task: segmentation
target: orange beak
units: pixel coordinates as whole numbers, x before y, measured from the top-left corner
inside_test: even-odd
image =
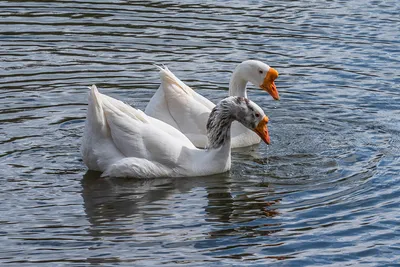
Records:
[[[270,137],[268,131],[267,125],[268,121],[269,120],[267,116],[264,116],[264,117],[258,124],[254,130],[266,144],[270,144]]]
[[[274,80],[277,78],[279,74],[278,73],[274,68],[270,68],[265,77],[263,82],[260,86],[260,88],[261,88],[270,94],[275,100],[279,100],[279,94],[276,87]]]

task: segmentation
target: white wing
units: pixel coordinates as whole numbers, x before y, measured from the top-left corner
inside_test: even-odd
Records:
[[[83,160],[89,169],[102,171],[104,176],[131,177],[141,178],[207,175],[227,171],[230,166],[230,147],[225,147],[211,151],[198,149],[181,133],[176,129],[156,119],[152,118],[122,102],[99,93],[96,87],[92,85],[90,96],[84,136],[82,144],[82,152]]]
[[[83,160],[90,170],[104,171],[106,175],[110,173],[117,174],[129,174],[129,176],[135,176],[142,177],[141,175],[146,173],[147,177],[158,176],[163,173],[170,177],[175,168],[179,167],[181,163],[178,161],[182,148],[191,149],[195,149],[194,145],[181,133],[170,125],[148,116],[142,112],[131,107],[120,101],[99,93],[96,87],[92,85],[89,97],[89,103],[84,136],[82,143],[81,149]],[[126,167],[129,161],[129,168]]]
[[[146,114],[161,120],[175,127],[188,137],[193,144],[198,147],[205,147],[207,143],[206,125],[210,112],[215,105],[210,101],[197,93],[181,81],[170,71],[166,68],[160,68],[161,85],[149,103],[145,110]]]

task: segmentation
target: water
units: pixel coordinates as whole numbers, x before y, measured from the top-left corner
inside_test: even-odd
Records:
[[[400,1],[393,1],[229,1],[218,3],[211,1],[11,1],[0,1],[0,166],[2,173],[0,180],[0,266],[177,266],[266,266],[400,266],[399,216],[400,192],[400,49]],[[276,83],[282,97],[279,102],[254,87],[249,88],[249,97],[263,107],[270,118],[271,145],[240,149],[234,152],[231,172],[211,177],[149,180],[101,179],[98,173],[88,172],[80,158],[79,149],[85,118],[88,86],[95,83],[102,92],[143,109],[158,86],[159,78],[153,63],[164,63],[188,84],[215,102],[226,96],[230,73],[239,62],[252,58],[268,63],[281,73]]]

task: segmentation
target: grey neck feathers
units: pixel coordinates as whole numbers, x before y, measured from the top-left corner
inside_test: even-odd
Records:
[[[231,124],[235,119],[235,114],[232,110],[234,104],[230,101],[226,101],[222,100],[217,106],[215,106],[210,115],[207,124],[207,128],[208,144],[209,142],[208,149],[215,149],[223,146],[226,142],[230,141],[230,134]]]

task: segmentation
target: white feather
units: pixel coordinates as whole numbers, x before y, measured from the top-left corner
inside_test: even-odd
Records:
[[[192,143],[197,147],[204,148],[207,144],[206,125],[209,115],[215,104],[199,94],[180,80],[166,67],[156,66],[160,71],[161,85],[153,96],[145,109],[145,113],[150,116],[156,118],[169,124],[180,131],[187,136]],[[239,84],[239,88],[230,88],[230,95],[246,96],[246,85],[249,80],[258,86],[262,82],[263,76],[258,77],[260,68],[267,72],[270,67],[259,61],[250,60],[241,63],[235,71],[233,75],[230,87],[234,87]],[[258,144],[261,140],[256,134],[237,122],[232,123],[231,143],[232,147],[240,147]]]
[[[81,148],[84,163],[91,169],[103,172],[103,176],[131,177],[146,178],[167,176],[171,177],[208,175],[227,171],[230,167],[230,146],[210,151],[198,149],[179,131],[166,123],[150,117],[142,112],[131,107],[120,101],[99,93],[96,87],[92,85],[90,95],[84,135]]]

